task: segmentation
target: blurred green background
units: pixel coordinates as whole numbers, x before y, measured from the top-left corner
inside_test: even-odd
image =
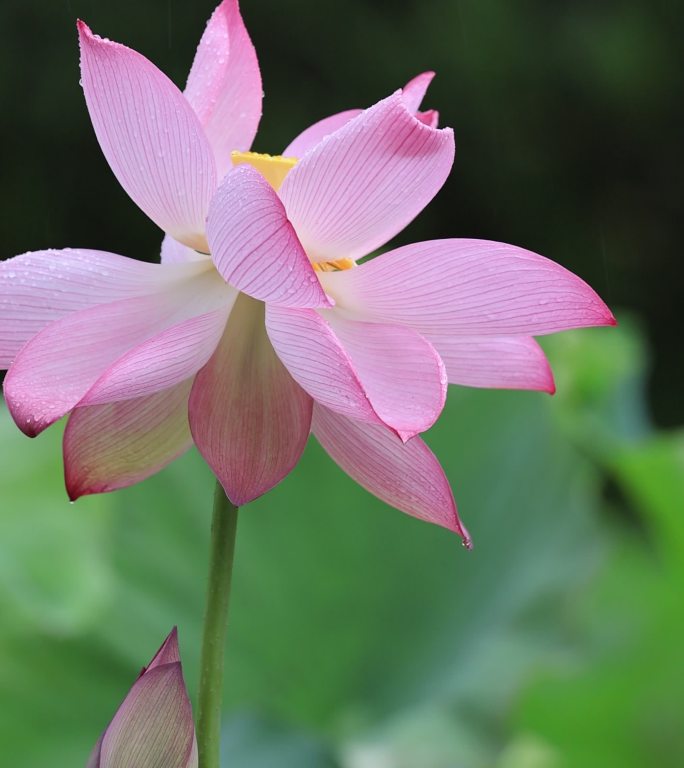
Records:
[[[569,333],[544,340],[557,377],[557,396],[452,389],[443,420],[426,436],[444,464],[477,547],[467,554],[452,535],[392,511],[352,484],[313,443],[296,471],[276,490],[241,514],[227,667],[226,765],[244,768],[622,768],[684,765],[684,617],[684,431],[681,292],[682,101],[679,3],[470,0],[326,3],[243,0],[243,11],[260,57],[267,100],[256,149],[277,152],[303,127],[332,111],[371,104],[426,68],[439,72],[426,101],[457,134],[455,171],[436,200],[402,235],[399,242],[460,235],[514,242],[545,254],[587,278],[617,312],[621,327]],[[15,768],[79,766],[136,675],[174,623],[178,623],[188,685],[195,690],[212,483],[208,472],[194,452],[137,488],[68,505],[62,484],[58,426],[33,442],[18,433],[3,408],[0,415],[0,738],[3,761]],[[50,246],[96,247],[151,261],[158,253],[160,234],[118,187],[96,144],[80,91],[74,18],[83,17],[96,31],[139,49],[182,85],[212,4],[174,0],[136,3],[28,1],[0,6],[2,256]]]

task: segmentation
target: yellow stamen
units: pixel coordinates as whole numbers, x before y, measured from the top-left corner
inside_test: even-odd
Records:
[[[341,271],[350,269],[356,265],[352,259],[347,258],[344,258],[332,261],[311,262],[315,271],[328,272]]]
[[[243,164],[248,164],[257,170],[277,192],[289,171],[296,165],[299,159],[292,157],[275,156],[271,155],[253,152],[248,152],[232,151],[231,156],[233,166],[237,166]]]

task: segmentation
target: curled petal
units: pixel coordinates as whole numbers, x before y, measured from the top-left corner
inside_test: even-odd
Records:
[[[341,308],[356,312],[363,318],[411,325],[428,338],[448,336],[540,335],[573,328],[615,324],[614,316],[593,289],[577,276],[550,260],[524,249],[497,242],[462,239],[450,239],[416,243],[385,253],[355,269],[321,274],[322,283]]]
[[[459,518],[450,485],[437,459],[421,438],[416,437],[405,444],[401,443],[392,432],[382,426],[351,420],[315,404],[312,431],[324,449],[339,466],[364,488],[388,504],[414,517],[439,525],[457,533],[467,547],[471,546],[469,536]]]
[[[205,251],[204,224],[209,204],[216,187],[216,171],[213,153],[197,117],[183,95],[171,81],[146,58],[125,46],[93,35],[85,23],[79,22],[82,81],[87,105],[100,146],[117,179],[138,206],[163,230],[190,247]]]
[[[314,270],[287,217],[283,205],[275,192],[259,172],[247,165],[239,165],[226,176],[212,202],[207,223],[207,235],[216,268],[226,281],[248,295],[260,300],[288,306],[309,307],[330,306]]]
[[[242,294],[238,299],[218,348],[209,362],[197,375],[190,399],[190,423],[195,443],[234,504],[243,505],[268,491],[287,475],[298,462],[307,440],[311,422],[312,400],[293,379],[275,354],[264,330],[264,305]]]
[[[256,53],[241,16],[237,0],[223,0],[215,10],[208,23],[198,47],[185,90],[185,96],[200,119],[215,155],[219,178],[231,168],[230,154],[232,150],[248,151],[254,139],[262,112],[262,84]]]
[[[450,383],[474,387],[533,390],[555,393],[555,386],[552,372],[543,350],[532,337],[500,336],[442,336],[432,335],[431,340],[444,362]]]
[[[435,75],[434,71],[428,71],[418,75],[408,82],[402,90],[402,95],[405,103],[410,112],[417,113],[423,100],[429,86]]]
[[[154,474],[187,450],[193,444],[188,423],[188,401],[192,380],[188,380],[170,389],[140,398],[108,404],[75,408],[69,417],[63,441],[66,486],[70,498],[74,500],[84,495],[112,491],[134,484]]]
[[[439,112],[433,109],[425,111],[416,113],[416,118],[428,126],[432,128],[437,128],[439,121]]]
[[[300,158],[327,136],[334,132],[362,113],[362,109],[350,109],[324,118],[308,127],[291,142],[283,152],[283,156]],[[402,90],[402,95],[407,109],[414,114],[420,121],[433,128],[437,128],[438,114],[434,109],[423,113],[417,111],[430,83],[434,76],[434,72],[427,72],[414,77]]]
[[[363,112],[361,109],[351,109],[329,116],[318,121],[307,128],[296,137],[286,148],[283,152],[283,156],[301,158],[311,149],[319,143],[327,136],[333,133]]]
[[[322,261],[361,257],[379,247],[400,231],[421,211],[440,189],[450,171],[454,154],[453,132],[449,129],[436,130],[424,124],[409,111],[399,91],[365,111],[316,145],[286,176],[279,193],[300,240],[312,260]]]
[[[82,249],[49,250],[28,253],[0,262],[0,369],[8,368],[23,345],[47,325],[69,313],[104,303],[158,291],[161,286],[178,283],[194,274],[196,269],[163,268],[106,252]]]

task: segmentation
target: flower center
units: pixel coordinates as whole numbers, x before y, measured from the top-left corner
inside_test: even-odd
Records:
[[[341,271],[353,268],[356,265],[353,259],[343,258],[332,261],[327,261],[311,262],[314,270],[322,272],[330,272]]]
[[[299,159],[292,157],[285,157],[253,152],[249,152],[231,151],[231,158],[234,167],[243,164],[247,164],[253,167],[262,175],[275,191],[279,189],[286,176],[289,172],[297,163]]]
[[[271,155],[263,153],[232,151],[230,156],[234,167],[243,164],[248,164],[260,173],[276,192],[279,189],[288,173],[298,162],[298,158]],[[335,272],[349,269],[357,265],[352,259],[344,258],[336,260],[311,262],[314,270],[321,272]]]

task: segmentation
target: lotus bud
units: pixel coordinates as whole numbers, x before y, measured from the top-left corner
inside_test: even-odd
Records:
[[[174,628],[151,661],[143,670],[92,751],[86,768],[186,768],[198,768],[197,748],[191,706],[183,679],[179,653],[176,628]]]

